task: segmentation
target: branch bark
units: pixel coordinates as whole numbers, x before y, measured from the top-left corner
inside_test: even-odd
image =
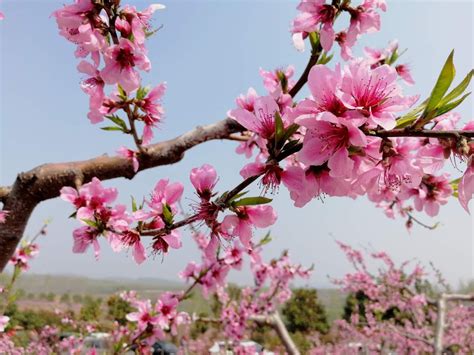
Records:
[[[88,160],[65,163],[45,164],[18,175],[14,184],[10,187],[0,187],[0,199],[4,204],[3,209],[10,212],[4,224],[0,225],[0,270],[2,271],[13,254],[23,234],[29,218],[35,207],[41,202],[59,196],[60,189],[64,186],[75,186],[91,181],[93,177],[105,180],[122,177],[132,179],[135,175],[131,161],[121,157],[105,155]],[[138,158],[141,171],[163,165],[173,164],[182,160],[186,151],[204,142],[221,139],[227,139],[231,134],[243,131],[242,127],[232,119],[228,118],[214,124],[198,127],[171,140],[162,142],[146,147],[144,154],[140,154]]]

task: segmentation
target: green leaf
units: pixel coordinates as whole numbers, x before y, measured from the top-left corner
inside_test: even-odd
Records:
[[[455,179],[450,182],[451,185],[455,185],[457,186],[462,179],[461,177],[456,179]]]
[[[145,98],[149,91],[149,88],[147,87],[139,87],[138,91],[137,89],[136,98],[138,100],[143,100]]]
[[[282,137],[281,138],[281,144],[285,143],[300,127],[298,124],[292,124],[286,129]]]
[[[97,224],[96,221],[91,220],[87,219],[81,219],[81,221],[82,221],[88,225],[89,226],[95,228],[97,228]]]
[[[119,93],[119,96],[126,98],[127,96],[127,94],[120,84],[117,84],[118,89]]]
[[[163,204],[163,211],[162,213],[165,224],[169,225],[173,224],[173,215],[171,209],[167,204]]]
[[[455,68],[453,63],[454,49],[450,54],[445,63],[443,67],[436,83],[432,91],[426,108],[423,116],[428,116],[438,105],[449,88],[454,78],[455,74]]]
[[[403,128],[408,126],[412,123],[417,119],[419,114],[426,108],[426,105],[428,101],[428,99],[426,99],[419,105],[410,111],[406,114],[397,119],[397,124],[396,128]]]
[[[266,232],[268,233],[259,241],[258,245],[261,246],[265,245],[271,242],[272,240],[270,232]]]
[[[233,202],[232,205],[235,207],[242,206],[257,205],[266,204],[272,201],[272,199],[259,196],[261,197],[251,197],[243,198],[239,200]]]
[[[474,70],[471,70],[461,82],[458,86],[457,86],[450,92],[441,100],[440,105],[441,106],[455,99],[464,93],[464,92],[470,83],[471,80],[474,73]]]
[[[406,116],[402,116],[399,120],[398,118],[396,128],[404,128],[411,125],[417,118],[417,116],[405,115]]]
[[[106,118],[110,120],[118,126],[123,128],[125,131],[127,128],[126,123],[119,117],[116,115],[107,115]]]
[[[407,50],[408,49],[405,49],[399,53],[397,48],[392,53],[389,59],[387,61],[386,59],[386,64],[391,65],[395,63]]]
[[[277,77],[280,82],[283,92],[285,92],[286,93],[288,89],[288,79],[285,74],[285,73],[280,70],[277,70],[276,75],[277,73]]]
[[[437,109],[434,117],[437,117],[452,110],[462,103],[465,99],[467,97],[472,93],[469,92],[461,97],[461,98],[455,101],[449,103]]]
[[[319,64],[324,65],[330,62],[332,59],[334,55],[334,54],[327,55],[327,54],[325,51],[321,56],[317,63],[315,64]]]
[[[229,200],[229,202],[234,201],[239,198],[243,196],[249,192],[247,191],[242,192],[237,194]]]
[[[280,114],[278,113],[280,112],[275,112],[275,136],[276,142],[278,142],[280,137],[281,137],[284,132],[284,127],[282,119]]]
[[[459,182],[460,182],[462,178],[458,178],[450,182],[451,188],[452,186],[453,191],[452,195],[457,198],[458,198],[458,188]]]
[[[386,62],[386,64],[391,65],[395,63],[399,57],[398,51],[396,48],[392,53],[390,57]]]
[[[311,45],[313,50],[316,49],[319,44],[319,37],[317,32],[311,32],[310,34],[309,32],[309,37]]]
[[[120,131],[124,132],[124,131],[122,127],[114,126],[107,126],[105,127],[101,127],[102,130],[107,131]]]
[[[150,31],[145,29],[145,37],[148,38],[152,36],[156,33],[161,29],[161,27]]]
[[[132,207],[132,211],[135,212],[138,210],[135,198],[132,196],[131,195]]]

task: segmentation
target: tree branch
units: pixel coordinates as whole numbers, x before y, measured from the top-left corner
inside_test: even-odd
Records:
[[[382,138],[389,137],[415,137],[438,138],[460,137],[463,136],[469,138],[474,138],[474,131],[450,130],[417,130],[401,128],[401,129],[386,130],[372,131],[364,132],[368,135],[373,136],[377,136]]]
[[[77,182],[86,183],[96,177],[101,180],[107,180],[122,177],[132,179],[135,175],[131,161],[123,157],[103,155],[89,160],[65,163],[45,164],[18,175],[12,187],[0,187],[0,198],[4,203],[3,209],[10,211],[4,224],[0,225],[0,270],[3,270],[14,251],[23,234],[29,218],[35,207],[41,202],[59,196],[60,190],[63,186],[71,186],[76,187]],[[145,147],[145,153],[138,156],[140,171],[163,165],[167,165],[177,163],[184,157],[184,153],[195,146],[207,141],[221,139],[227,139],[231,134],[243,131],[242,127],[232,119],[228,118],[214,124],[198,127],[176,138]]]
[[[276,310],[275,313],[268,315],[254,315],[249,317],[248,320],[256,323],[262,326],[269,326],[274,329],[285,348],[287,353],[291,355],[300,355],[300,353],[287,330],[278,312]],[[213,318],[199,317],[193,316],[193,321],[196,321],[210,323],[220,324],[223,322],[219,319]]]
[[[291,97],[295,97],[297,94],[306,83],[308,79],[309,74],[313,66],[316,65],[319,59],[322,49],[322,48],[318,42],[318,45],[314,48],[312,48],[311,56],[303,73],[299,79],[289,92],[289,93]]]

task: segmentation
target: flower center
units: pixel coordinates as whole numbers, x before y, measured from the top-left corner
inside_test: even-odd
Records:
[[[135,58],[133,52],[128,49],[122,48],[120,48],[118,52],[116,57],[116,61],[120,64],[122,68],[134,67],[135,65],[134,60]]]

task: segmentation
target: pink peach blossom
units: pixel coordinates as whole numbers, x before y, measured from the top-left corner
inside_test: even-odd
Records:
[[[199,196],[204,199],[209,200],[213,194],[213,190],[217,182],[217,174],[216,170],[212,166],[208,164],[204,164],[201,168],[192,168],[190,175],[190,179]]]
[[[387,65],[382,65],[372,70],[368,64],[354,62],[350,64],[344,74],[341,90],[340,98],[347,108],[352,110],[356,110],[361,116],[366,118],[368,123],[373,126],[379,125],[385,129],[391,129],[395,127],[397,113],[410,107],[419,97],[406,97],[402,96],[401,87],[396,83],[397,75],[396,70]]]
[[[264,138],[267,139],[271,138],[274,134],[275,128],[275,113],[279,111],[279,107],[275,101],[271,96],[264,96],[255,99],[254,112],[251,112],[245,109],[239,108],[230,111],[228,115],[250,131],[257,133]]]
[[[108,47],[104,54],[105,66],[100,73],[100,74],[106,84],[120,84],[126,92],[130,92],[136,89],[140,86],[140,76],[136,69],[137,68],[145,71],[149,71],[151,67],[150,63],[144,51],[132,42],[121,37],[119,44]]]
[[[325,51],[329,51],[331,49],[335,35],[333,27],[336,13],[336,9],[331,5],[325,4],[325,0],[302,0],[297,8],[301,13],[297,16],[293,22],[292,31],[294,33],[312,32],[317,31],[321,26],[320,35],[321,45]]]
[[[469,202],[472,198],[474,194],[474,159],[471,159],[465,172],[459,183],[458,187],[458,191],[459,201],[462,207],[470,214],[469,207]]]
[[[133,168],[134,172],[137,172],[139,168],[139,162],[137,158],[138,153],[123,146],[117,150],[118,155],[123,157],[131,161],[132,163]]]
[[[400,64],[395,67],[397,73],[406,83],[410,85],[414,85],[416,83],[415,82],[411,74],[411,72],[409,66],[406,64]]]
[[[239,236],[241,241],[244,246],[249,246],[252,235],[252,227],[265,228],[275,223],[277,217],[271,206],[265,205],[261,205],[259,206],[252,206],[238,207],[236,215],[229,215],[225,217],[222,223],[223,228],[228,231],[229,235]]]

